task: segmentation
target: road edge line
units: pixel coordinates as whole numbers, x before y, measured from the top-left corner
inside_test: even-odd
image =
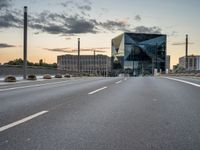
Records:
[[[162,77],[170,80],[172,80],[184,83],[198,87],[200,87],[200,85],[198,84],[187,81],[179,79],[167,77]]]

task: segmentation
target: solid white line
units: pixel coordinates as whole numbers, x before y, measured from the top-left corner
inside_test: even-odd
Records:
[[[21,89],[33,87],[38,87],[48,85],[52,85],[61,83],[70,82],[68,81],[63,81],[59,82],[47,83],[42,84],[30,85],[28,86],[16,87],[4,89],[0,89],[0,92],[12,90]]]
[[[13,127],[26,122],[32,119],[44,114],[48,112],[49,111],[42,111],[40,112],[35,114],[22,119],[18,121],[12,123],[4,126],[2,127],[0,127],[0,132],[1,132]]]
[[[176,81],[188,84],[198,87],[200,87],[200,85],[198,84],[187,81],[173,78],[165,77],[163,78],[165,78]]]
[[[87,94],[91,95],[102,90],[106,89],[108,87],[103,87],[101,88],[96,90],[89,93]]]
[[[114,83],[118,84],[122,82],[122,80],[118,81]]]

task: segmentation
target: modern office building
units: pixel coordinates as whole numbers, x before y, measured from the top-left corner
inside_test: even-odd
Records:
[[[83,73],[98,74],[105,75],[109,73],[111,69],[111,61],[110,57],[109,57],[105,55],[99,55],[93,56],[95,55],[81,55],[80,58],[80,72]],[[62,55],[57,57],[57,61],[58,69],[60,70],[64,70],[67,72],[78,72],[78,56],[76,55]]]
[[[150,34],[130,33],[124,33],[112,39],[112,58],[111,56],[112,71],[115,71],[119,73],[128,73],[131,75],[137,76],[142,75],[151,75],[155,73],[156,72],[160,72],[165,73],[166,69],[166,35],[158,34]]]
[[[200,56],[198,55],[189,55],[188,58],[188,70],[200,70]],[[179,59],[179,67],[185,68],[186,66],[185,62],[186,62],[185,56],[181,57]]]

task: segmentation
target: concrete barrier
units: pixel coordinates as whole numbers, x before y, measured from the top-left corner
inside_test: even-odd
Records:
[[[29,66],[27,69],[27,75],[31,74],[40,75],[49,74],[54,75],[58,73],[64,74],[66,73],[70,73],[65,71],[66,70],[60,70],[52,68],[38,67],[33,66]],[[21,66],[9,66],[1,65],[0,68],[0,77],[4,77],[8,75],[22,76],[23,74],[23,67]]]

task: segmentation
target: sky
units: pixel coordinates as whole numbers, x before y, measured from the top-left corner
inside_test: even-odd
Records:
[[[171,56],[171,67],[178,63],[178,58],[185,55],[185,35],[189,34],[189,54],[200,55],[200,25],[199,12],[200,0],[122,0],[41,0],[0,0],[0,63],[4,63],[17,58],[23,58],[23,7],[28,6],[28,61],[37,62],[41,59],[48,63],[52,63],[57,61],[57,56],[67,54],[76,54],[77,46],[77,39],[81,38],[81,54],[93,54],[94,49],[99,50],[98,54],[102,54],[111,55],[111,39],[124,32],[149,33],[167,34],[167,54]]]

